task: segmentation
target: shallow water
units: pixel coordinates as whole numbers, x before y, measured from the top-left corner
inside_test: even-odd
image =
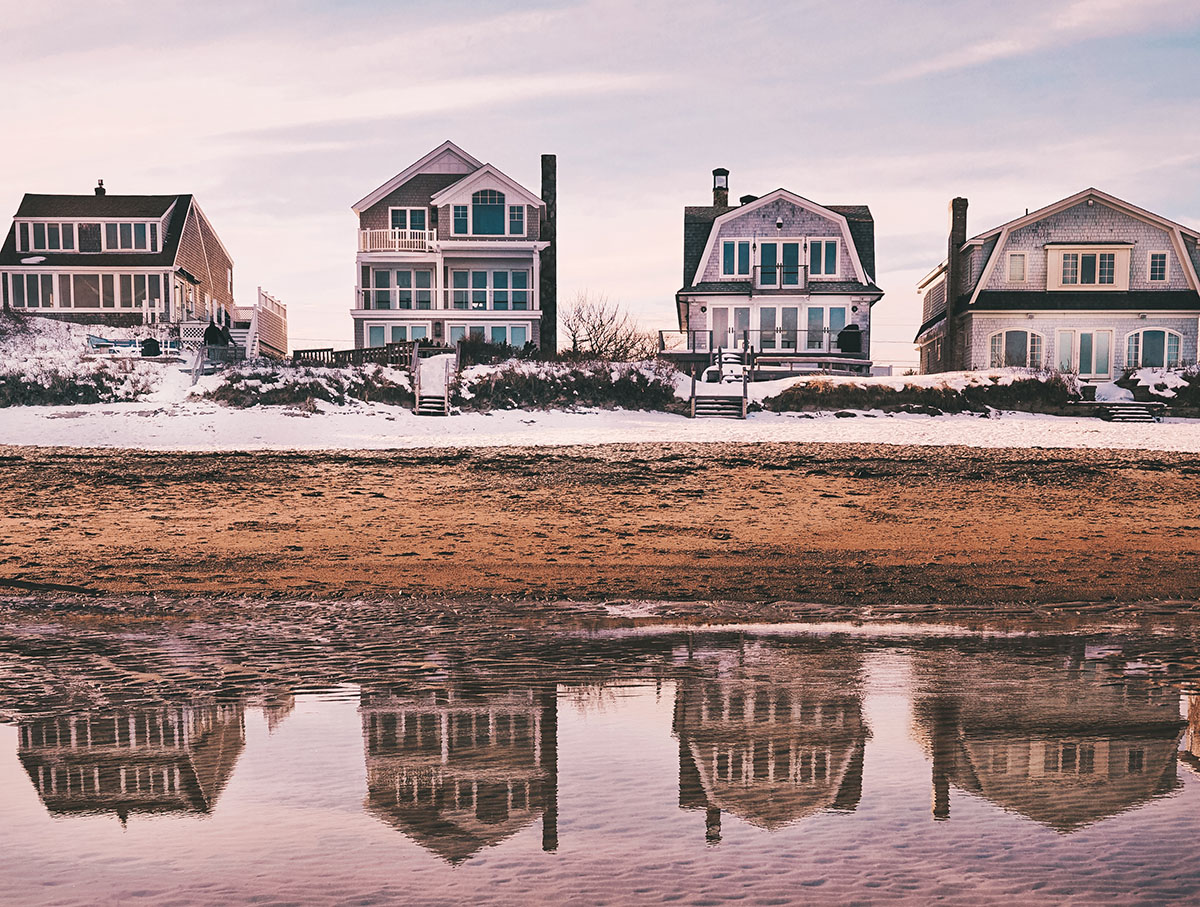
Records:
[[[842,627],[661,628],[496,634],[494,638],[373,630],[303,641],[287,634],[200,626],[115,632],[40,625],[0,632],[0,899],[7,903],[344,903],[783,903],[945,899],[965,903],[1010,898],[1026,903],[1195,901],[1199,896],[1200,700],[1193,694],[1200,651],[1195,641],[1164,633],[972,634],[950,628]]]

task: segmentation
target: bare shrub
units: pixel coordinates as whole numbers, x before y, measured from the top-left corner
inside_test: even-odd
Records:
[[[654,334],[642,330],[628,312],[602,294],[592,294],[587,291],[577,292],[561,313],[562,335],[570,344],[563,354],[576,359],[593,359],[605,361],[639,361],[653,358],[657,352],[657,339]]]

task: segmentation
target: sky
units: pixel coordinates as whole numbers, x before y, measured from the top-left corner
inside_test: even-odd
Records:
[[[853,0],[756,4],[664,0],[259,2],[0,0],[3,148],[0,152],[0,214],[15,212],[23,193],[89,193],[99,177],[113,194],[194,193],[235,261],[235,297],[249,304],[258,285],[287,303],[292,347],[351,346],[356,221],[349,206],[448,138],[537,192],[542,152],[558,155],[560,301],[586,291],[620,303],[648,329],[677,329],[673,297],[682,279],[682,208],[711,203],[711,169],[729,168],[731,198],[784,187],[821,204],[869,204],[876,220],[877,281],[886,294],[873,310],[873,359],[902,366],[917,362],[912,340],[921,317],[915,283],[944,256],[950,198],[967,196],[972,235],[1092,185],[1186,225],[1200,227],[1200,7],[1196,0]]]

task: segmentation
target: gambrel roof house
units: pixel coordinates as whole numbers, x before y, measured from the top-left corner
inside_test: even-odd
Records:
[[[683,285],[676,295],[680,335],[663,345],[676,359],[702,361],[712,349],[749,348],[759,356],[799,370],[822,368],[836,371],[867,372],[870,367],[869,335],[871,306],[884,295],[875,282],[874,220],[868,207],[861,205],[820,205],[781,187],[761,197],[743,196],[738,206],[728,204],[728,170],[714,169],[713,205],[684,207]]]
[[[555,156],[542,155],[542,198],[519,184],[492,164],[485,164],[447,140],[351,206],[359,220],[356,300],[352,312],[356,348],[419,340],[447,344],[471,336],[518,347],[555,344],[554,210],[555,200]]]
[[[1090,188],[968,239],[966,225],[967,199],[953,199],[947,259],[926,275],[917,287],[923,298],[923,323],[916,337],[924,373],[1006,366],[1054,368],[1093,382],[1108,382],[1130,367],[1173,367],[1196,361],[1200,298],[1198,232],[1096,189]]]
[[[233,265],[231,257],[193,196],[187,194],[123,196],[107,194],[101,181],[92,195],[24,195],[0,253],[0,286],[5,307],[68,321],[125,326],[155,322],[206,321],[229,324],[233,307]]]

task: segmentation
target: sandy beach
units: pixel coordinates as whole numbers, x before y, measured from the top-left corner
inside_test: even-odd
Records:
[[[564,448],[490,448],[385,452],[173,453],[31,448],[0,448],[7,480],[0,486],[0,583],[6,592],[51,591],[87,596],[280,599],[649,600],[684,603],[716,601],[753,605],[746,614],[777,618],[804,612],[801,602],[876,614],[1000,610],[1014,613],[1084,601],[1099,609],[1148,605],[1152,612],[1187,611],[1200,590],[1200,518],[1195,513],[1195,483],[1200,464],[1194,455],[1157,452],[936,448],[853,445],[642,444]]]

